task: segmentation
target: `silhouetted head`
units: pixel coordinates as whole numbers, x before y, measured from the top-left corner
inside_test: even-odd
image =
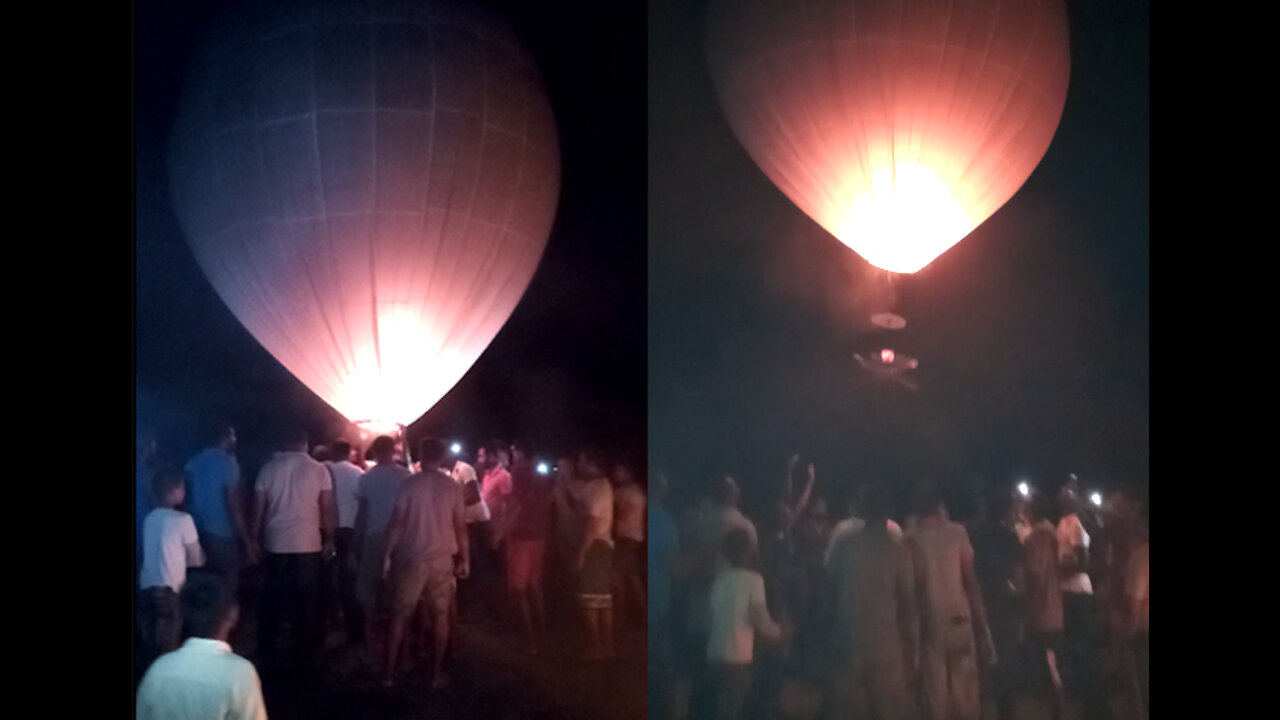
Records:
[[[724,556],[733,567],[739,568],[746,567],[750,561],[751,545],[751,539],[745,529],[737,528],[728,533],[722,542],[721,551]]]
[[[421,440],[418,447],[418,458],[421,468],[426,469],[438,467],[442,461],[448,456],[448,445],[443,440],[433,437],[428,437]]]
[[[183,623],[189,636],[200,638],[226,640],[239,618],[239,610],[235,594],[227,583],[219,575],[203,572],[190,573],[180,593],[183,615]]]
[[[185,475],[182,470],[171,467],[164,467],[153,474],[151,484],[153,496],[157,504],[163,507],[173,508],[182,504],[185,499]]]
[[[395,453],[395,440],[388,436],[383,435],[376,438],[373,442],[370,448],[370,455],[375,462],[380,465],[389,464],[393,462]]]

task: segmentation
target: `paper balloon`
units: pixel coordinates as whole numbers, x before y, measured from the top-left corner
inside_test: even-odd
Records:
[[[1024,183],[1048,149],[1064,108],[1069,76],[1068,20],[1062,0],[724,0],[713,10],[709,46],[712,75],[721,104],[735,135],[770,180],[806,214],[876,267],[899,273],[916,272],[955,244],[1007,202]]]
[[[559,194],[560,162],[554,119],[539,72],[513,31],[497,17],[449,2],[251,2],[224,17],[208,35],[190,70],[170,142],[169,166],[174,207],[195,258],[222,300],[260,343],[305,385],[350,420],[407,425],[425,413],[462,378],[503,326],[527,288],[547,242]]]

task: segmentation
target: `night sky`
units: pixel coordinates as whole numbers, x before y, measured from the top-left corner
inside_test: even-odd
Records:
[[[572,3],[500,3],[540,66],[556,117],[562,156],[561,198],[550,239],[536,275],[508,323],[466,376],[439,404],[409,428],[410,440],[429,434],[465,440],[471,453],[475,443],[494,438],[529,437],[546,454],[590,443],[643,458],[645,443],[645,40],[643,7],[600,3],[587,10]],[[264,458],[278,429],[301,423],[319,443],[350,432],[343,418],[293,377],[242,328],[202,275],[182,236],[170,203],[164,160],[166,140],[190,53],[201,29],[228,2],[146,0],[136,4],[135,365],[136,426],[139,432],[157,434],[163,451],[180,462],[201,445],[199,427],[209,419],[228,417],[239,427],[241,464],[251,468]]]
[[[1064,115],[1045,157],[1013,199],[956,246],[918,273],[889,280],[802,213],[760,172],[732,134],[714,97],[704,52],[705,11],[699,2],[656,0],[650,5],[649,160],[649,464],[664,469],[679,494],[690,495],[719,473],[735,474],[751,507],[763,504],[793,451],[815,460],[821,492],[841,498],[852,482],[883,478],[903,486],[926,474],[947,481],[976,475],[1011,486],[1018,476],[1049,486],[1076,472],[1084,485],[1149,484],[1149,14],[1146,1],[1070,0],[1071,78]],[[853,354],[887,346],[920,359],[915,391],[859,374]],[[909,322],[888,341],[867,319],[889,305]]]

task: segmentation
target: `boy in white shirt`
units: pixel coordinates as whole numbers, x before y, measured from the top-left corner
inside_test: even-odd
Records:
[[[790,629],[772,620],[766,604],[763,576],[748,567],[753,549],[753,540],[746,530],[739,528],[728,533],[722,545],[722,552],[729,565],[717,574],[710,591],[711,625],[706,657],[710,676],[716,687],[716,717],[720,720],[736,719],[741,716],[743,704],[750,688],[755,634],[759,632],[766,640],[781,643],[790,635]]]
[[[153,475],[152,486],[156,506],[143,521],[143,561],[139,576],[140,596],[138,606],[141,614],[140,623],[143,639],[138,658],[143,668],[161,654],[177,649],[181,638],[182,620],[178,594],[186,580],[187,568],[202,566],[205,561],[192,516],[176,509],[185,501],[185,476],[179,469],[164,469]]]

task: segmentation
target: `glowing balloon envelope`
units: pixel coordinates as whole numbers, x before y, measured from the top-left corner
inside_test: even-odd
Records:
[[[559,193],[560,161],[554,119],[538,70],[512,30],[499,19],[449,2],[249,2],[212,29],[192,67],[171,137],[169,163],[174,207],[195,257],[216,291],[253,336],[304,384],[350,420],[408,424],[420,417],[459,381],[502,327],[527,288],[548,240]]]
[[[1046,153],[1065,105],[1069,74],[1067,17],[1063,0],[723,0],[713,14],[709,44],[712,75],[723,109],[735,134],[761,169],[801,210],[876,267],[899,273],[916,272],[963,238],[1011,198]]]

